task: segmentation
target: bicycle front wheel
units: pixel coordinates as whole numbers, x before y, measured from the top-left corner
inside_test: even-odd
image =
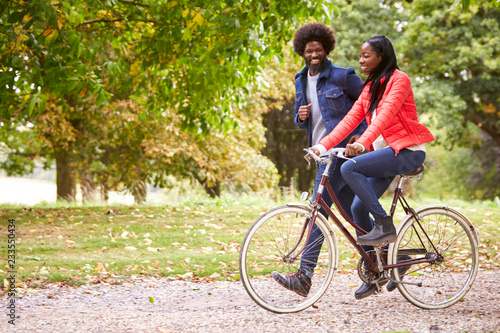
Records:
[[[478,269],[478,240],[476,232],[473,226],[464,216],[450,208],[438,206],[417,210],[418,221],[411,217],[402,223],[397,239],[392,248],[392,261],[396,262],[406,255],[414,259],[429,260],[418,264],[412,264],[403,276],[398,268],[393,270],[393,276],[396,281],[403,281],[404,284],[397,283],[400,292],[409,302],[423,309],[442,309],[450,306],[462,299],[469,290],[476,277]]]
[[[314,242],[309,242],[308,247],[302,253],[298,254],[305,244],[306,235],[294,251],[290,253],[297,243],[304,225],[310,214],[310,206],[284,206],[273,209],[267,212],[254,222],[244,238],[240,252],[240,272],[241,280],[250,297],[260,306],[267,310],[277,313],[288,313],[301,311],[312,305],[324,294],[332,280],[338,260],[337,244],[332,231],[326,220],[322,215],[318,215],[315,224],[321,232]],[[317,261],[309,293],[305,297],[283,287],[272,278],[272,273],[288,274],[297,272],[302,259],[304,265],[306,258],[317,258]]]

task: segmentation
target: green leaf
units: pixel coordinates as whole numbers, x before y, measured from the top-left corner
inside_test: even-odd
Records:
[[[22,65],[22,57],[15,56],[13,57],[12,58],[12,65],[13,67],[17,67]]]
[[[105,95],[103,91],[101,90],[98,94],[96,101],[96,104],[99,106],[106,102],[106,100],[107,100]]]
[[[463,11],[467,11],[469,7],[470,3],[470,0],[461,0],[463,1],[462,5],[462,9]]]
[[[46,101],[42,99],[41,98],[38,102],[38,112],[41,113],[45,111],[46,105]]]
[[[31,115],[36,103],[37,103],[38,100],[36,96],[33,96],[29,103],[27,111],[28,111],[28,115]]]
[[[13,24],[20,22],[24,18],[25,14],[24,12],[14,12],[9,16],[8,23]]]
[[[153,297],[149,297],[149,301],[150,303],[154,303],[154,298]]]

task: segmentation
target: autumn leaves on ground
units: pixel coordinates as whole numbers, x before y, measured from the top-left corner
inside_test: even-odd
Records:
[[[21,289],[42,287],[48,283],[58,283],[66,285],[74,285],[104,283],[115,284],[140,276],[168,277],[172,279],[201,280],[207,281],[220,280],[239,280],[238,257],[241,241],[253,221],[270,207],[236,204],[219,204],[180,206],[159,206],[149,207],[117,206],[38,208],[0,207],[3,241],[1,245],[2,253],[7,253],[7,220],[15,219],[17,287]],[[481,245],[480,252],[481,269],[500,268],[500,255],[498,249],[500,230],[500,208],[496,205],[484,203],[463,203],[461,209],[473,222],[480,232]],[[340,233],[336,233],[340,249],[340,272],[353,272],[358,259]],[[6,274],[10,270],[6,257],[2,256],[1,272]]]

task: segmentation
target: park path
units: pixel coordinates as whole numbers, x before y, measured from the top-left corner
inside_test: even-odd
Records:
[[[498,278],[500,270],[479,271],[475,284],[463,300],[447,309],[430,311],[417,308],[408,302],[396,291],[390,293],[386,291],[359,301],[355,300],[353,294],[359,281],[357,275],[337,274],[329,290],[317,304],[318,309],[310,308],[295,314],[280,315],[269,312],[259,307],[249,298],[240,282],[195,283],[187,281],[171,281],[167,279],[142,278],[119,285],[92,285],[74,288],[51,286],[45,289],[29,290],[19,295],[16,304],[16,326],[9,325],[7,315],[0,316],[0,332],[161,332],[357,332],[384,332],[388,331],[417,333],[500,332],[500,296]],[[0,307],[6,312],[6,297],[0,300]]]

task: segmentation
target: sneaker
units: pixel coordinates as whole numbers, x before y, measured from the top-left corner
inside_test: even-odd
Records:
[[[407,272],[411,265],[407,265],[409,266],[402,266],[398,268],[399,274],[402,280],[402,275]],[[387,290],[390,292],[396,289],[397,285],[397,283],[390,281],[387,286]],[[398,261],[413,259],[408,255],[399,255],[398,257]]]
[[[299,270],[296,273],[284,274],[283,275],[277,272],[273,272],[272,275],[273,279],[277,281],[281,285],[287,289],[293,291],[299,295],[305,297],[307,296],[311,287],[311,279],[303,271]]]

